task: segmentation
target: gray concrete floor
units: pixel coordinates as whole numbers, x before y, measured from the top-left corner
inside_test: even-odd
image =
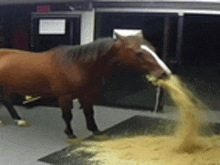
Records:
[[[31,109],[27,109],[23,107],[19,106],[15,107],[20,115],[29,122],[31,126],[27,128],[21,128],[15,125],[13,121],[10,117],[4,106],[0,106],[0,118],[3,122],[4,126],[0,127],[0,165],[45,165],[47,164],[36,161],[40,158],[62,149],[68,146],[67,139],[66,135],[63,132],[65,126],[63,121],[61,117],[61,112],[59,108],[49,107],[35,107]],[[166,114],[158,113],[155,114],[148,111],[140,111],[128,109],[112,108],[99,106],[95,106],[95,118],[97,122],[98,126],[101,131],[111,127],[127,119],[136,115],[149,116],[154,117],[178,119],[176,112],[171,109],[174,107],[165,107]],[[73,115],[74,117],[72,123],[73,129],[76,136],[80,138],[84,138],[93,134],[86,129],[85,120],[82,112],[79,108],[79,103],[74,103]],[[206,112],[206,120],[220,123],[220,111]]]

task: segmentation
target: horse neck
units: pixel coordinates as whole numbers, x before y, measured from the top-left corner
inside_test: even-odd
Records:
[[[112,73],[117,67],[117,65],[115,63],[115,57],[117,56],[117,52],[114,50],[111,49],[107,51],[104,56],[101,57],[96,60],[92,61],[94,62],[89,62],[84,64],[87,68],[87,69],[90,73],[88,74],[95,75],[97,76],[95,77],[106,77]]]
[[[103,61],[97,60],[96,62],[92,63],[85,63],[83,64],[85,69],[87,70],[89,75],[92,75],[96,77],[105,77],[109,75],[114,70],[114,66],[110,66],[106,65],[105,64]]]

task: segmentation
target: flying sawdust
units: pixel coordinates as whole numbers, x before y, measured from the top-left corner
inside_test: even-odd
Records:
[[[178,109],[180,114],[180,123],[176,132],[175,135],[169,136],[141,136],[111,139],[98,142],[84,142],[85,146],[73,151],[74,154],[79,153],[82,151],[92,153],[96,153],[92,160],[101,165],[111,165],[115,164],[120,165],[220,165],[220,136],[205,137],[201,137],[199,131],[206,131],[201,129],[205,122],[204,123],[203,113],[207,108],[200,100],[196,98],[194,94],[181,82],[177,76],[173,75],[169,79],[159,80],[152,76],[147,77],[154,85],[161,86],[168,92]]]

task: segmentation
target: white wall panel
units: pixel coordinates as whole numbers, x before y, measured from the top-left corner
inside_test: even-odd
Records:
[[[95,11],[94,10],[92,11],[87,11],[82,13],[81,28],[81,44],[85,44],[93,41],[94,37],[94,29],[95,23],[94,19],[95,15]]]

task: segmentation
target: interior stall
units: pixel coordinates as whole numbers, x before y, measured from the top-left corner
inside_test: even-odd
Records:
[[[182,78],[194,84],[198,88],[204,88],[209,90],[199,89],[200,93],[207,94],[212,91],[218,94],[217,90],[219,79],[218,73],[220,64],[219,51],[219,34],[220,4],[212,2],[197,2],[189,1],[185,2],[179,1],[158,1],[153,3],[149,0],[135,2],[131,1],[97,0],[78,2],[51,3],[50,2],[19,5],[11,5],[1,6],[1,12],[0,28],[4,30],[0,32],[0,43],[2,47],[36,51],[44,51],[58,45],[67,45],[84,44],[103,37],[112,37],[115,29],[127,30],[141,30],[145,38],[155,46],[157,53],[173,71],[173,73],[179,74]],[[109,106],[115,106],[142,109],[153,109],[156,102],[156,91],[154,87],[146,82],[143,76],[139,73],[133,71],[123,70],[119,73],[114,75],[108,79],[102,91],[102,97],[100,97],[99,104]],[[51,28],[51,24],[56,25],[61,28],[56,32],[46,31]],[[42,7],[49,6],[49,11],[42,13],[39,9]],[[204,81],[203,85],[196,80]],[[208,84],[212,86],[213,88],[208,88]]]

